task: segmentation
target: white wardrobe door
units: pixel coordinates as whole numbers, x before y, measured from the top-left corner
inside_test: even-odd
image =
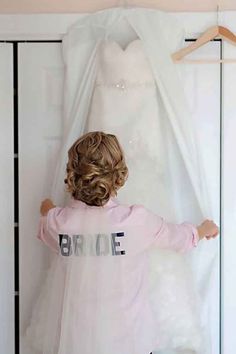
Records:
[[[63,69],[61,59],[60,44],[47,43],[27,43],[19,45],[19,143],[20,207],[20,305],[21,331],[23,331],[28,322],[35,298],[43,281],[44,272],[47,265],[49,251],[36,238],[39,214],[39,205],[42,198],[46,197],[50,189],[52,173],[55,165],[55,158],[60,141],[62,121],[62,89]],[[204,161],[210,171],[208,177],[209,190],[214,208],[215,219],[219,221],[219,203],[220,189],[219,180],[220,158],[220,88],[219,65],[186,65],[184,69],[186,73],[185,78],[185,85],[187,94],[204,155]],[[214,300],[214,311],[211,315],[212,340],[213,344],[212,354],[219,354],[219,283],[217,278],[214,284],[215,295]],[[206,46],[196,55],[215,56],[219,55],[219,43],[213,42]]]
[[[224,176],[223,174],[224,186],[223,191],[224,219],[223,232],[224,236],[222,240],[223,258],[223,294],[222,305],[223,315],[222,319],[223,329],[223,339],[222,343],[223,349],[223,354],[234,354],[236,350],[235,319],[236,317],[236,258],[235,254],[236,250],[236,191],[235,185],[236,181],[236,93],[236,65],[228,63],[224,65],[223,71],[224,85],[223,89],[224,105]],[[223,53],[225,58],[236,59],[236,50],[234,46],[224,42],[224,49]]]
[[[39,211],[41,200],[49,196],[58,150],[60,145],[62,121],[62,88],[64,67],[62,63],[60,43],[19,43],[18,58],[19,84],[19,226],[20,276],[20,326],[22,335],[28,323],[34,304],[45,276],[45,270],[48,266],[49,256],[49,250],[36,237],[39,220]],[[26,348],[21,350],[26,354]]]
[[[185,89],[191,111],[191,117],[193,118],[200,149],[205,167],[208,190],[213,210],[213,215],[214,219],[219,225],[220,219],[220,133],[220,64],[186,64],[182,68],[185,80]],[[210,330],[211,334],[210,338],[212,345],[210,354],[218,354],[220,351],[219,346],[220,338],[219,328],[220,330],[220,301],[219,256],[217,263],[217,270],[214,275],[210,300],[212,304],[210,316]],[[200,49],[191,54],[191,59],[198,59],[202,58],[211,59],[220,58],[220,42],[216,41],[207,44]],[[209,240],[209,253],[210,255],[212,245]],[[219,248],[219,239],[212,242],[217,242]]]
[[[14,354],[14,181],[13,170],[14,162],[13,139],[13,48],[12,44],[4,43],[0,45],[0,164],[1,168],[0,179],[0,194],[1,198],[0,209],[1,235],[0,260],[0,319],[1,323],[0,338],[0,347],[2,352],[9,354]]]

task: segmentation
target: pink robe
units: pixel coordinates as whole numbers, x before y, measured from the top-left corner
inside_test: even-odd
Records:
[[[70,354],[106,354],[110,352],[118,354],[147,354],[158,347],[158,330],[148,297],[148,249],[156,247],[170,249],[180,252],[186,252],[197,246],[199,239],[196,227],[192,223],[173,224],[167,222],[141,205],[121,205],[116,198],[111,198],[104,207],[89,206],[80,201],[71,200],[67,207],[56,207],[50,210],[46,216],[41,217],[38,238],[54,251],[65,263],[68,268],[66,272],[65,291],[67,295],[64,299],[60,335],[58,346],[60,354],[70,350]]]

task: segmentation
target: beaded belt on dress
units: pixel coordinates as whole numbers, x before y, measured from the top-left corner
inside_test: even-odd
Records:
[[[147,87],[151,87],[155,86],[155,82],[154,81],[138,82],[130,82],[123,80],[118,81],[120,82],[113,83],[109,83],[97,82],[96,81],[95,86],[100,86],[112,88],[117,88],[121,90],[125,90],[126,89],[140,87],[140,86]]]

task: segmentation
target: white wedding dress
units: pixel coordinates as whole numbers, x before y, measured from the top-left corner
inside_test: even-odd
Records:
[[[173,222],[177,220],[173,203],[172,191],[167,187],[171,184],[170,176],[163,162],[167,153],[166,148],[166,141],[169,137],[165,135],[164,127],[167,123],[161,115],[160,100],[157,95],[157,88],[147,59],[143,49],[142,40],[136,39],[131,42],[123,49],[117,42],[108,40],[102,43],[99,53],[97,75],[89,115],[86,126],[86,131],[100,130],[115,134],[118,138],[124,150],[129,171],[129,177],[125,185],[118,193],[118,199],[122,202],[129,204],[135,203],[144,205],[156,213]],[[158,329],[161,342],[161,349],[165,348],[191,351],[196,352],[200,351],[201,333],[199,322],[198,302],[191,277],[191,272],[184,256],[168,250],[153,250],[150,254],[151,284],[151,299],[158,325]]]
[[[160,100],[157,95],[157,88],[140,40],[136,38],[124,49],[115,41],[104,41],[100,48],[96,80],[91,104],[86,126],[86,131],[102,130],[111,133],[116,134],[124,150],[129,170],[129,177],[125,186],[118,192],[118,199],[122,202],[129,204],[137,203],[142,204],[156,213],[174,222],[178,219],[172,199],[172,193],[168,186],[171,177],[163,163],[163,159],[168,152],[166,149],[168,137],[163,133],[169,129],[162,129],[167,123],[160,113]],[[155,249],[150,252],[150,297],[155,315],[160,347],[155,349],[165,353],[200,353],[201,343],[201,333],[198,314],[198,300],[195,293],[189,265],[183,256],[172,251]],[[60,330],[60,317],[65,289],[65,265],[55,258],[52,262],[46,276],[46,280],[41,293],[35,305],[30,324],[26,331],[25,340],[31,346],[31,354],[58,354],[57,347]]]

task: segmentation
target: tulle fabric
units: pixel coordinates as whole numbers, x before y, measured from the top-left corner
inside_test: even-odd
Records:
[[[23,338],[26,346],[30,353],[37,354],[58,354],[59,346],[61,323],[61,317],[62,313],[66,282],[66,264],[64,259],[55,254],[52,254],[50,265],[45,275],[45,280],[40,291],[40,293],[35,303],[32,314],[29,326],[27,327]]]

